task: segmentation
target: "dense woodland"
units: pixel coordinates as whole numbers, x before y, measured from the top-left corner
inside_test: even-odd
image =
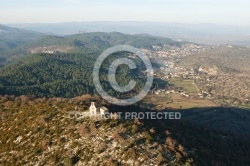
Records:
[[[32,55],[6,68],[2,69],[0,76],[0,90],[2,94],[12,94],[17,95],[28,94],[38,96],[44,96],[51,97],[55,96],[70,97],[76,96],[88,93],[92,94],[96,93],[94,90],[92,74],[94,63],[97,56],[96,54],[76,54],[78,53],[66,54],[59,53],[57,54],[42,54]],[[127,66],[118,67],[116,80],[122,86],[126,85],[131,79],[135,80],[137,84],[134,90],[135,92],[140,90],[144,85],[146,77],[140,71],[145,68],[139,59],[134,60],[139,66],[131,72]],[[127,56],[127,53],[121,53],[111,56],[105,60],[102,66],[100,74],[100,80],[103,87],[107,92],[118,96],[123,95],[111,90],[107,75],[109,66],[113,59],[118,57]]]

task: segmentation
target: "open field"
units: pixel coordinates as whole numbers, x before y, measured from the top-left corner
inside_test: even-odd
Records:
[[[144,98],[143,103],[151,103],[152,106],[150,107],[153,107],[158,110],[168,109],[169,108],[178,109],[182,108],[183,109],[191,108],[206,107],[212,107],[219,106],[213,102],[207,99],[200,99],[188,98],[183,96],[179,94],[170,94],[166,95],[164,94],[160,94],[158,95],[148,95],[148,96]]]
[[[194,81],[189,79],[185,79],[183,80],[178,78],[174,78],[169,81],[177,87],[180,87],[181,88],[188,93],[198,93],[199,91],[199,89],[194,85]]]

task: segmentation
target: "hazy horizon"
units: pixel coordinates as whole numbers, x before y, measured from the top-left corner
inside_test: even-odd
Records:
[[[250,15],[248,8],[250,6],[250,2],[246,0],[231,0],[225,1],[227,0],[215,1],[217,0],[204,1],[192,0],[187,2],[184,0],[143,0],[145,1],[139,0],[134,1],[130,0],[124,1],[106,0],[99,2],[96,0],[91,1],[69,0],[54,0],[50,1],[46,0],[45,1],[37,0],[36,1],[26,0],[21,1],[15,0],[2,2],[0,8],[0,16],[1,14],[0,22],[1,24],[32,23],[54,23],[77,22],[96,22],[103,21],[107,22],[117,21],[121,22],[126,21],[154,22],[167,23],[203,24],[229,25],[232,26],[250,26],[250,22],[247,21]]]
[[[230,27],[250,27],[250,25],[245,25],[227,24],[220,24],[208,22],[195,23],[179,22],[169,22],[151,21],[117,21],[112,21],[106,20],[108,21],[74,21],[56,22],[19,22],[5,23],[1,23],[0,21],[0,25],[14,25],[31,24],[59,24],[76,23],[148,23],[161,24],[184,25],[212,25]]]

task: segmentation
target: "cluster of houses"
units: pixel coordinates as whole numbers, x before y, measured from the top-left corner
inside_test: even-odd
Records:
[[[153,55],[157,54],[160,57],[170,57],[168,58],[175,57],[182,57],[190,54],[195,53],[201,52],[212,48],[209,47],[201,46],[193,44],[186,44],[181,47],[180,47],[165,45],[163,47],[159,46],[153,46],[153,48],[154,50],[141,49],[142,52],[147,55]]]
[[[169,90],[159,89],[151,92],[156,95],[163,94],[179,94],[185,97],[191,97],[191,95],[185,92],[181,91]],[[211,94],[203,90],[202,89],[201,93],[199,93],[198,92],[197,97],[202,98],[206,98],[210,99],[212,96]],[[195,96],[194,93],[193,96]]]
[[[181,95],[186,97],[190,97],[190,95],[184,92],[181,92],[173,90],[168,90],[160,89],[153,92],[153,93],[157,95],[162,93],[169,94],[181,94]]]

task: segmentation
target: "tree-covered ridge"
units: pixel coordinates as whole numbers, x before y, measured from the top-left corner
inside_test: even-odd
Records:
[[[0,54],[0,58],[3,58],[3,62],[0,61],[0,65],[15,61],[20,58],[24,57],[33,52],[32,50],[39,48],[39,51],[35,51],[36,53],[43,52],[44,48],[52,46],[55,48],[70,48],[65,52],[75,53],[97,53],[99,54],[109,47],[116,45],[130,45],[138,48],[153,49],[153,46],[173,45],[181,47],[182,43],[167,38],[155,37],[147,35],[137,34],[139,35],[129,35],[116,32],[109,33],[97,32],[92,33],[86,33],[68,36],[61,37],[57,36],[45,36],[37,40],[11,50],[5,51],[4,53]],[[53,51],[56,52],[64,52],[66,51]]]
[[[25,51],[22,49],[24,45],[30,42],[33,42],[37,40],[41,37],[43,36],[43,34],[35,32],[29,31],[13,28],[8,27],[3,25],[0,25],[0,67],[2,67],[6,64],[12,59],[18,59],[18,57],[22,55],[22,56],[25,55]]]
[[[93,67],[98,54],[92,54],[64,53],[66,54],[59,53],[57,54],[37,54],[29,56],[20,61],[13,64],[1,70],[0,77],[0,88],[1,94],[15,94],[13,95],[29,94],[37,96],[46,96],[50,97],[55,96],[70,97],[89,93],[93,94],[96,93],[92,80],[93,80],[92,75]],[[117,82],[122,86],[127,85],[131,79],[136,80],[137,84],[133,92],[138,92],[144,86],[145,76],[140,71],[144,69],[144,67],[138,58],[133,61],[139,66],[132,73],[127,66],[119,66],[117,72]],[[107,77],[109,64],[118,57],[127,56],[127,53],[119,53],[109,57],[109,58],[105,60],[100,71],[100,80],[104,89],[110,94],[118,96],[123,95],[113,91],[109,83],[108,76]]]
[[[181,45],[181,43],[167,38],[157,37],[152,36],[143,34],[131,35],[115,32],[108,33],[100,32],[95,32],[91,33],[85,33],[74,35],[62,37],[51,36],[47,36],[34,43],[31,44],[31,46],[44,45],[42,46],[55,44],[58,45],[72,45],[78,47],[95,46],[99,46],[103,47],[108,46],[123,44],[126,44],[134,46],[140,48],[145,48],[150,49],[154,48],[151,46],[162,45]]]
[[[35,32],[29,31],[13,28],[8,27],[3,25],[0,25],[0,53],[6,50],[9,50],[17,47],[30,41],[37,39],[42,36],[42,34]]]

